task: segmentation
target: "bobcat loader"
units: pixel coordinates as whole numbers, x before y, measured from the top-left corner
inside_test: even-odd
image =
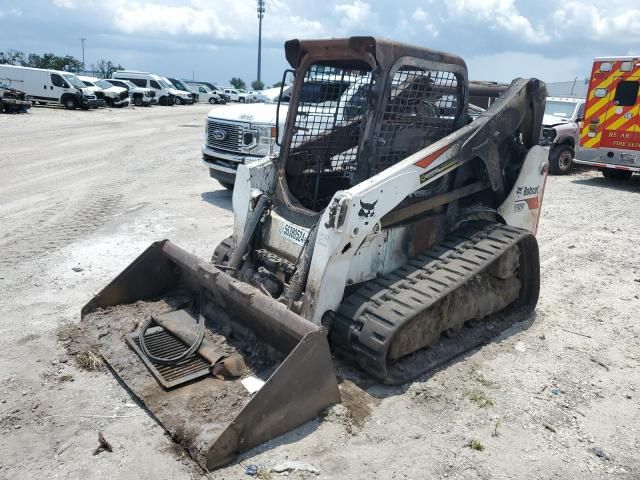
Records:
[[[538,146],[546,89],[539,80],[516,79],[486,111],[471,119],[468,108],[469,86],[465,62],[455,55],[370,37],[354,37],[346,39],[287,41],[284,50],[295,75],[280,154],[239,168],[233,196],[234,234],[216,249],[211,262],[201,260],[167,240],[153,244],[82,309],[83,324],[110,368],[196,461],[209,471],[233,460],[234,456],[306,422],[340,398],[332,354],[352,362],[380,383],[404,383],[480,344],[535,308],[539,291],[539,260],[536,233],[547,170],[547,152]],[[238,128],[224,133],[233,141],[251,143],[251,134]],[[481,334],[495,312],[503,312],[501,327]]]

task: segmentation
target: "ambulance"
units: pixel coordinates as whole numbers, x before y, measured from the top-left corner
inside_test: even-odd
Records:
[[[597,57],[594,62],[588,90],[583,124],[580,136],[580,143],[583,148],[595,151],[597,156],[589,161],[574,159],[574,163],[600,170],[606,178],[629,179],[633,172],[640,172],[640,56],[620,56],[618,57]]]

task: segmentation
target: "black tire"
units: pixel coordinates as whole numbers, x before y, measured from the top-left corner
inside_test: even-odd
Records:
[[[246,99],[244,97],[240,97],[239,100],[240,103],[246,103]]]
[[[227,103],[225,99],[223,98],[221,98],[217,103],[221,104],[223,105]]]
[[[142,97],[138,96],[134,97],[134,105],[139,107],[143,105],[143,102]]]
[[[65,109],[70,109],[68,110],[76,109],[78,108],[78,104],[77,100],[73,97],[72,96],[68,96],[64,98],[63,103]]]
[[[210,97],[208,101],[209,101],[210,105],[211,103],[212,105],[217,103],[214,97]]]
[[[226,182],[219,180],[218,181],[224,188],[228,190],[233,191],[234,187],[234,185],[235,184]]]
[[[558,144],[551,147],[549,158],[549,172],[554,175],[566,175],[571,171],[573,164],[573,159],[575,155],[574,149],[569,144]]]
[[[105,97],[105,106],[108,108],[113,108],[113,103],[111,99],[107,97]]]
[[[608,179],[619,180],[628,180],[632,175],[631,171],[626,170],[608,169],[602,169],[603,176]]]
[[[215,265],[226,265],[230,258],[230,254],[233,247],[233,239],[231,235],[222,241],[215,249],[213,253],[211,258],[211,262]]]
[[[175,98],[171,97],[167,99],[167,106],[173,106],[175,103]]]
[[[181,97],[176,97],[175,100],[175,104],[178,105],[183,105],[184,103],[184,102]]]

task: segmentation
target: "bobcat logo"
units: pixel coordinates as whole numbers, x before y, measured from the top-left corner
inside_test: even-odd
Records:
[[[360,205],[361,207],[358,213],[359,216],[365,219],[365,225],[368,225],[369,221],[367,220],[375,215],[374,208],[378,201],[378,200],[372,203],[366,203],[360,200]]]

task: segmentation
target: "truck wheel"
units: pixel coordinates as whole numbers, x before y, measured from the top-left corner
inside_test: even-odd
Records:
[[[173,98],[168,98],[166,104],[168,106],[173,106],[175,103],[175,99]]]
[[[232,183],[225,182],[218,180],[219,183],[225,188],[231,191],[233,191],[234,187],[234,184]]]
[[[627,170],[621,170],[604,168],[602,171],[603,176],[608,179],[621,180],[627,180],[632,176],[632,172]]]
[[[552,175],[564,175],[570,172],[572,167],[572,162],[575,154],[573,149],[570,145],[565,144],[553,145],[549,155],[549,170]]]
[[[214,97],[210,97],[209,99],[209,103],[213,105],[214,104],[218,102],[216,102]]]
[[[143,101],[141,97],[137,96],[138,97],[134,97],[134,105],[139,107],[143,105]]]
[[[245,103],[246,101],[247,100],[243,97],[240,97],[239,100],[240,103]]]
[[[181,97],[176,97],[175,100],[175,104],[178,105],[182,105],[184,102]]]
[[[67,109],[74,109],[78,108],[78,106],[77,102],[74,97],[69,96],[64,99],[63,104],[66,110]]]
[[[233,248],[233,239],[231,235],[222,241],[215,249],[212,256],[211,261],[214,265],[226,265],[230,258],[231,249]]]

